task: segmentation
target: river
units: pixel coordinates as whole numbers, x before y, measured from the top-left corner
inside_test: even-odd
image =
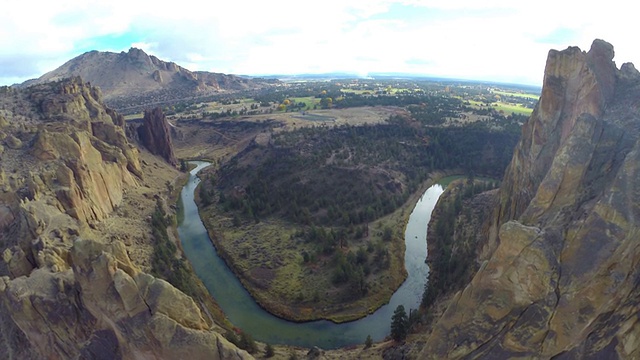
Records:
[[[393,295],[388,304],[383,306],[372,314],[355,321],[339,324],[324,320],[301,323],[290,322],[272,315],[257,305],[226,264],[218,255],[199,216],[198,210],[194,200],[194,192],[200,180],[195,174],[210,163],[193,162],[197,167],[191,170],[188,182],[181,191],[178,231],[184,251],[195,271],[233,325],[252,335],[254,339],[271,344],[284,344],[307,347],[317,346],[324,349],[330,349],[364,343],[368,334],[375,341],[379,341],[389,334],[392,314],[398,305],[403,304],[408,313],[409,309],[416,309],[420,303],[428,273],[428,267],[425,262],[427,253],[426,238],[427,226],[433,209],[443,190],[442,186],[437,184],[427,189],[411,213],[405,232],[406,249],[405,256],[405,265],[408,272],[408,278]]]

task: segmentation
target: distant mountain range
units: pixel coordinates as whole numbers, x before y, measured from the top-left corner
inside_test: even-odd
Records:
[[[169,102],[230,91],[260,88],[277,82],[277,80],[245,77],[201,71],[190,71],[172,62],[166,62],[146,53],[142,49],[132,48],[127,52],[116,53],[112,52],[91,51],[78,56],[70,60],[58,68],[36,79],[29,80],[18,86],[25,87],[37,84],[78,76],[101,89],[105,102],[118,110],[123,110],[140,107],[149,104]]]

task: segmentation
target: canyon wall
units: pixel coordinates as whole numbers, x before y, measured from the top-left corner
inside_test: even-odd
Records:
[[[630,63],[615,68],[613,46],[597,39],[587,53],[573,46],[563,51],[550,50],[545,71],[542,94],[533,114],[523,128],[522,135],[502,184],[485,253],[489,254],[472,281],[456,295],[428,339],[420,358],[540,358],[544,359],[613,358],[640,358],[640,325],[637,320],[640,307],[640,241],[640,179],[640,75]]]

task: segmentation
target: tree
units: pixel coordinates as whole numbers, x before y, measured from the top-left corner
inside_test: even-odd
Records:
[[[212,202],[211,193],[206,188],[205,184],[204,183],[200,185],[200,190],[199,192],[200,198],[204,206],[209,206]]]
[[[241,225],[241,221],[238,215],[236,214],[235,213],[232,219],[232,222],[234,227],[239,227]]]
[[[371,347],[373,343],[372,339],[370,335],[368,335],[365,341],[365,349],[367,349]]]
[[[332,98],[328,97],[323,97],[319,102],[322,108],[325,109],[331,108],[331,106],[333,102]]]
[[[392,338],[396,341],[402,341],[406,338],[408,331],[408,318],[403,305],[398,305],[392,317],[391,328],[391,334]]]
[[[386,225],[383,231],[383,240],[386,241],[391,241],[393,237],[393,231],[391,227],[387,226]]]
[[[227,331],[225,335],[226,339],[233,344],[237,346],[239,346],[239,339],[237,335],[234,331]]]
[[[239,347],[243,349],[248,351],[250,353],[254,353],[258,350],[256,344],[251,335],[246,332],[243,331],[240,335],[239,343]]]
[[[265,357],[268,358],[273,357],[275,354],[273,346],[271,344],[267,344],[265,348]]]

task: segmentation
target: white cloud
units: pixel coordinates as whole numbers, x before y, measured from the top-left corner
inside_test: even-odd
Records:
[[[250,74],[349,71],[364,73],[369,71],[416,72],[442,76],[540,83],[548,48],[562,49],[575,44],[587,51],[593,38],[602,38],[615,45],[617,62],[640,60],[640,49],[628,24],[635,24],[634,11],[623,11],[628,6],[615,1],[589,6],[557,1],[519,2],[504,0],[371,0],[367,1],[327,0],[310,5],[291,0],[262,2],[239,0],[204,4],[200,1],[184,0],[180,2],[113,0],[107,2],[92,0],[64,0],[53,2],[25,0],[8,2],[0,15],[0,62],[4,68],[0,73],[0,84],[39,75],[60,65],[95,44],[98,50],[120,51],[134,45],[165,60],[174,61],[191,69]],[[108,45],[104,37],[120,37],[120,43]]]

